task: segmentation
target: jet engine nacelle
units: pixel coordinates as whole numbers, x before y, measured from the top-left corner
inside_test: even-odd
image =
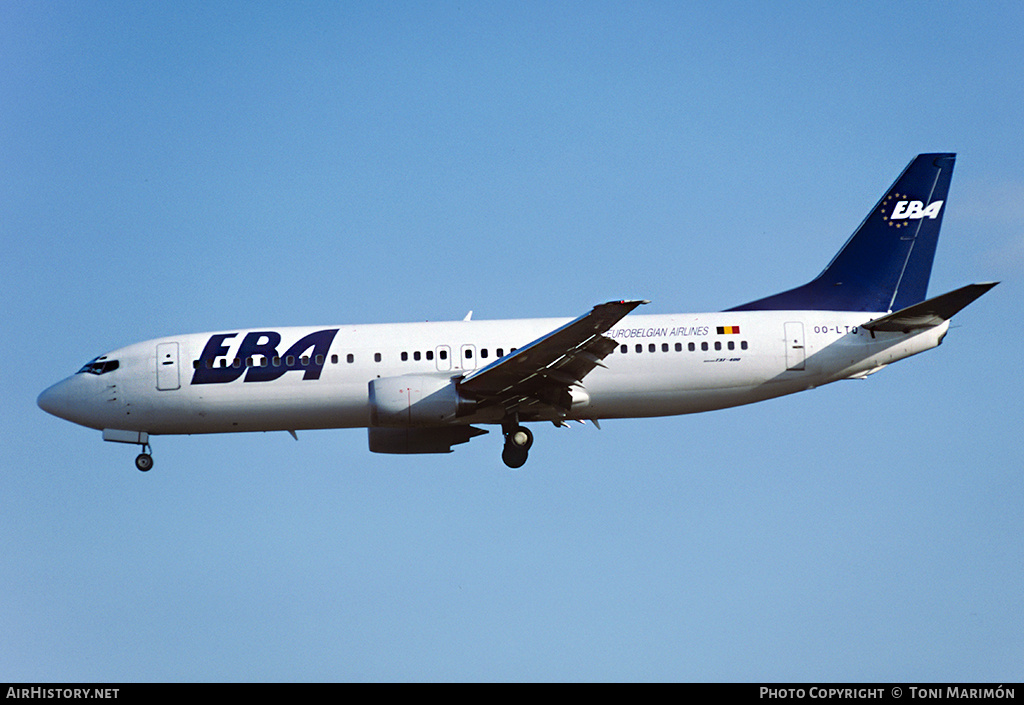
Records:
[[[467,442],[475,436],[487,433],[484,429],[466,425],[458,425],[432,428],[368,428],[369,449],[373,452],[395,454],[452,453],[452,446]]]
[[[369,397],[372,427],[419,427],[438,426],[451,423],[458,417],[471,413],[474,402],[461,396],[449,376],[407,375],[372,380],[369,384]]]

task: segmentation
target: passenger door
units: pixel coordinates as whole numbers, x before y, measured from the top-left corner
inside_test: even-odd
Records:
[[[175,390],[180,388],[178,353],[179,346],[177,342],[158,344],[156,352],[156,366],[157,390]]]
[[[787,370],[796,371],[800,371],[805,370],[805,356],[804,331],[802,322],[786,322],[784,325],[785,329]]]

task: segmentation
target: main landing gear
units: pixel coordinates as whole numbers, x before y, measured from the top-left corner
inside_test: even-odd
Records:
[[[502,455],[503,462],[510,468],[516,469],[522,467],[528,459],[528,452],[533,443],[533,433],[527,428],[519,424],[517,419],[502,424],[502,430],[505,440]]]

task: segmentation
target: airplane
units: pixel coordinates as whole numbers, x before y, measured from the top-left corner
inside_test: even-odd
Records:
[[[339,428],[367,428],[370,452],[400,454],[445,453],[487,431],[479,425],[499,425],[503,438],[502,461],[512,469],[524,465],[534,437],[527,423],[599,422],[606,419],[680,415],[748,404],[847,379],[864,379],[896,361],[938,346],[946,336],[952,317],[999,282],[975,283],[929,299],[927,289],[955,159],[954,153],[931,153],[915,156],[820,275],[804,285],[718,312],[657,315],[628,315],[648,300],[618,300],[600,304],[575,319],[473,320],[471,313],[460,321],[227,330],[154,339],[104,353],[40,394],[37,405],[54,416],[101,431],[104,440],[141,446],[135,466],[143,472],[152,468],[151,435],[275,431]]]

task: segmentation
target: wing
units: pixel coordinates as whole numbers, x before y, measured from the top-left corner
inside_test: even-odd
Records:
[[[634,300],[609,302],[595,306],[591,311],[485,367],[470,373],[457,382],[459,393],[485,406],[500,405],[509,413],[516,413],[528,418],[552,407],[560,414],[567,413],[572,405],[570,387],[577,384],[615,348],[618,343],[602,335],[632,310],[648,301]]]

